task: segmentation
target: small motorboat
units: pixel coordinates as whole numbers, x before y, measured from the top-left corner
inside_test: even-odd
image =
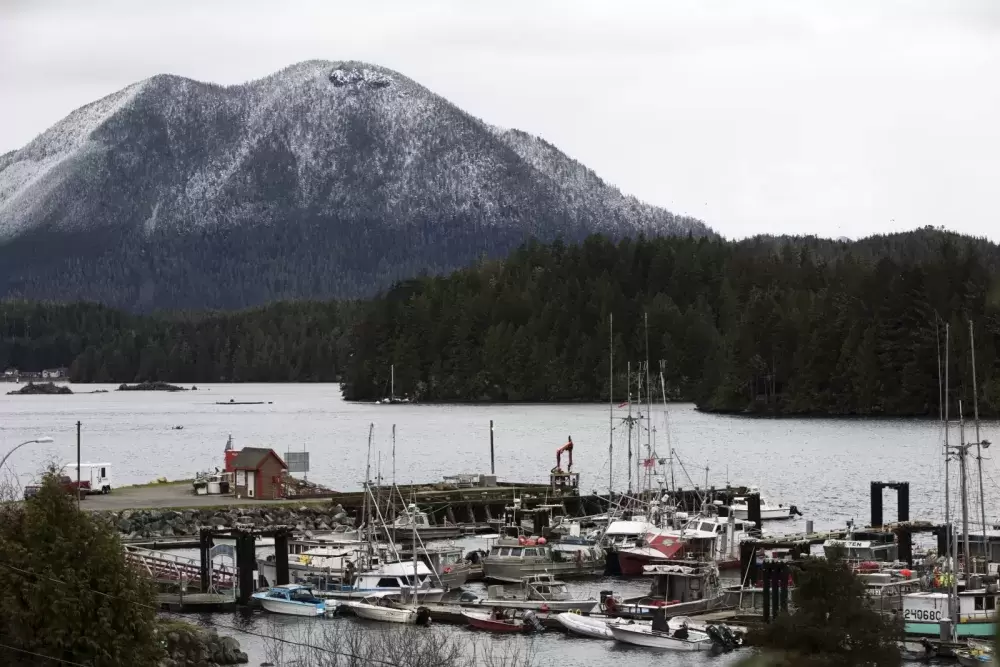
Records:
[[[544,612],[574,611],[589,612],[599,603],[597,599],[572,599],[565,583],[556,579],[550,574],[537,574],[523,577],[517,590],[512,592],[507,592],[502,585],[489,586],[486,599],[477,600],[476,604],[488,607],[497,607],[534,610]]]
[[[288,584],[289,585],[276,586],[264,591],[254,593],[251,597],[256,600],[267,612],[297,616],[321,616],[337,608],[337,601],[327,601],[316,597],[310,587],[296,584]]]
[[[489,612],[468,611],[464,610],[461,613],[471,628],[497,633],[516,633],[542,631],[543,627],[532,611],[525,611],[520,618],[513,611],[497,608]]]
[[[782,504],[772,505],[765,500],[763,496],[759,496],[760,492],[757,487],[751,487],[749,493],[757,493],[760,498],[760,504],[761,520],[786,520],[791,518],[796,514],[801,515],[796,506]],[[749,517],[749,506],[746,497],[737,497],[733,499],[730,509],[736,519],[747,520]]]
[[[426,625],[429,621],[429,614],[425,607],[414,608],[395,603],[384,595],[374,595],[358,600],[350,600],[342,602],[341,605],[360,618],[375,621],[405,624],[419,624]]]
[[[955,655],[959,663],[963,667],[983,667],[994,664],[994,654],[992,648],[985,646],[973,646],[966,649],[955,650]]]
[[[615,640],[623,643],[652,648],[680,651],[709,651],[713,644],[712,638],[706,633],[688,630],[686,636],[677,636],[678,631],[667,631],[655,630],[651,625],[639,624],[616,624],[608,626]]]

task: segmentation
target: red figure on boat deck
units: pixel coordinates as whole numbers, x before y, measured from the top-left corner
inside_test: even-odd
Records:
[[[568,442],[556,451],[557,461],[556,470],[559,472],[561,463],[561,457],[564,451],[568,453],[568,461],[567,472],[571,472],[573,461],[573,442],[571,436],[568,436]]]

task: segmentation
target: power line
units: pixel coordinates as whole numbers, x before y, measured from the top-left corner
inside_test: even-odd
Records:
[[[82,663],[80,663],[64,659],[53,657],[19,648],[3,644],[0,644],[0,648],[6,649],[25,654],[69,665],[73,665],[77,667],[88,667]]]
[[[385,665],[387,667],[404,667],[400,664],[379,659],[342,652],[302,642],[298,642],[274,636],[243,629],[213,620],[212,624],[231,631],[294,646],[320,651],[334,655],[366,661],[373,664]],[[22,569],[0,560],[0,565],[14,571],[40,579],[48,580],[69,587],[69,583],[56,578]],[[161,611],[158,607],[106,593],[85,586],[88,591],[110,599],[115,599],[160,613]],[[167,610],[161,610],[164,613],[186,618],[184,614]],[[63,661],[82,667],[88,667],[79,663]]]

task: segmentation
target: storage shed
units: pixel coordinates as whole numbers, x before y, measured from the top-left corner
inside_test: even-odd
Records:
[[[283,497],[284,491],[282,480],[287,467],[285,463],[272,449],[264,448],[248,448],[242,449],[232,462],[232,468],[235,476],[234,489],[237,498],[277,499]]]

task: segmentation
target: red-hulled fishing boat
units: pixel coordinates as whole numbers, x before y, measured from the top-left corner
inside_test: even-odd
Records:
[[[479,612],[462,610],[462,615],[470,627],[496,633],[518,633],[524,631],[524,623],[522,619],[514,617],[501,610],[495,610],[491,612]]]
[[[618,561],[622,576],[643,576],[643,567],[673,559],[679,558],[685,545],[679,536],[652,532],[646,534],[640,545],[618,550]]]

